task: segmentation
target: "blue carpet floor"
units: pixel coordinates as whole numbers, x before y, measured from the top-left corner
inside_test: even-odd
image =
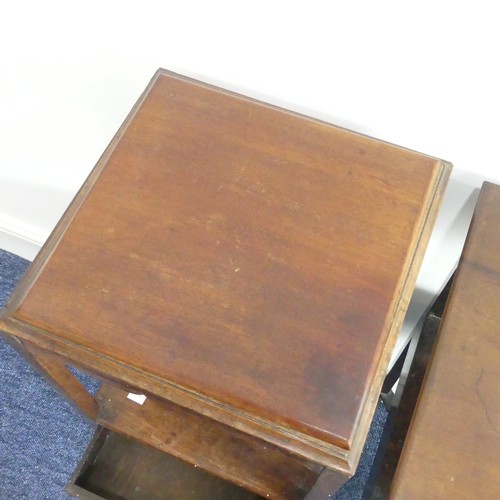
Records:
[[[63,490],[91,438],[95,427],[88,423],[45,382],[4,339],[0,337],[0,500],[55,500],[71,498]],[[379,404],[360,463],[357,474],[340,489],[332,498],[336,500],[360,500],[373,461],[387,413],[383,405]],[[29,265],[28,261],[0,249],[0,308],[6,303],[15,286]],[[93,379],[84,375],[80,379],[92,393],[96,390],[97,384]]]

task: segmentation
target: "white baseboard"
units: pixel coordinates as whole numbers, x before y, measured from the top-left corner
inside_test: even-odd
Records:
[[[4,214],[0,214],[0,248],[32,261],[39,251],[48,236],[46,232],[9,217]]]

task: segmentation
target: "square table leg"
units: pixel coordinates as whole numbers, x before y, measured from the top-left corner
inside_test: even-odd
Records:
[[[99,406],[96,400],[88,392],[78,379],[71,372],[66,365],[64,359],[59,356],[43,350],[25,341],[21,341],[12,337],[10,340],[11,345],[25,357],[37,371],[41,373],[63,396],[90,420],[95,421],[98,413]]]

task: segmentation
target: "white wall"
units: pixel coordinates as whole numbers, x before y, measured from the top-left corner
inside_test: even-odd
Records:
[[[32,259],[156,69],[160,66],[265,100],[398,144],[454,162],[455,170],[419,283],[413,307],[415,319],[448,275],[459,253],[474,201],[474,190],[484,178],[500,181],[499,147],[500,87],[499,55],[500,33],[495,2],[428,1],[406,2],[250,1],[94,1],[79,2],[28,0],[8,3],[0,11],[0,246]]]

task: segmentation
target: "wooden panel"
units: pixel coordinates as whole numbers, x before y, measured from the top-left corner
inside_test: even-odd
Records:
[[[107,428],[125,433],[140,441],[153,446],[225,479],[236,483],[265,497],[271,498],[302,499],[316,481],[323,467],[282,450],[272,445],[176,405],[148,397],[142,406],[126,398],[128,393],[108,384],[103,384],[97,395],[100,406],[100,411],[97,419],[98,423]]]
[[[259,497],[234,485],[150,447],[143,445],[132,439],[104,430],[100,428],[90,446],[82,463],[66,488],[69,493],[86,500],[210,500],[257,500]]]
[[[422,499],[500,498],[500,317],[500,186],[486,183],[482,189],[463,253],[441,324],[430,365],[419,398],[397,471],[392,491],[392,498],[417,500]]]
[[[412,291],[450,166],[436,159],[360,135],[164,71],[159,71],[40,255],[10,305],[2,326],[6,331],[55,350],[72,360],[120,377],[132,384],[329,465],[352,473],[362,449],[388,360]]]

